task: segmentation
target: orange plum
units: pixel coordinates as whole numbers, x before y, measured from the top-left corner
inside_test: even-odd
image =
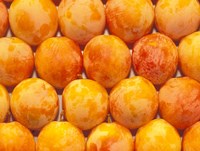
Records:
[[[149,0],[108,0],[106,4],[106,16],[108,28],[111,33],[119,37],[123,40],[128,43],[132,43],[143,36],[151,32],[153,26],[154,20],[154,8],[151,1]]]
[[[6,86],[14,86],[23,80],[31,76],[34,68],[34,56],[31,47],[23,41],[15,37],[3,37],[1,38],[0,39],[0,48],[1,52],[0,59],[0,83]]]
[[[178,62],[178,51],[176,46],[172,40],[168,37],[162,34],[158,33],[153,33],[155,34],[150,34],[143,37],[137,41],[134,45],[132,54],[132,58],[134,69],[137,75],[142,76],[149,80],[155,85],[160,85],[165,83],[169,78],[173,77],[176,71]]]
[[[188,76],[200,82],[200,59],[199,61],[200,55],[199,51],[200,49],[200,44],[199,46],[200,40],[200,33],[199,31],[191,34],[182,39],[179,45],[178,49],[179,55],[179,59],[180,67],[184,75]]]
[[[55,38],[50,38],[46,40],[37,48],[35,56],[35,62],[36,70],[40,77],[54,86],[54,87],[62,89],[63,88],[73,80],[77,79],[77,78],[82,72],[82,54],[80,49],[78,45],[77,45],[71,40],[65,37],[53,37]]]
[[[78,43],[82,45],[85,45],[88,41],[94,37],[103,33],[105,26],[105,12],[103,4],[100,0],[62,0],[58,8],[59,23],[62,34]]]
[[[135,145],[135,150],[138,151],[181,151],[181,139],[177,131],[174,127],[164,120],[162,119],[156,119],[151,121],[145,125],[139,128],[139,129],[136,134]]]
[[[0,146],[0,150],[3,151],[35,151],[35,145],[34,138],[30,131],[22,125],[20,123],[16,122],[13,122],[9,123],[0,123],[0,139],[1,137]]]
[[[200,83],[188,77],[181,77],[177,78],[173,78],[167,81],[161,88],[159,92],[159,108],[162,118],[169,122],[171,124],[178,129],[184,129],[188,127],[197,122],[200,118]]]
[[[108,110],[108,96],[107,92],[104,87],[103,87],[98,83],[94,81],[87,79],[78,79],[80,80],[75,80],[70,83],[66,87],[63,92],[62,96],[63,100],[63,107],[65,115],[65,118],[71,123],[79,128],[83,130],[87,130],[90,129],[103,122],[107,116]]]
[[[81,130],[80,130],[70,123],[68,122],[60,122],[54,121],[45,126],[40,132],[38,137],[37,146],[37,151],[79,151],[85,151],[85,139],[83,134]]]
[[[93,129],[88,137],[87,143],[86,148],[87,146],[87,151],[133,151],[134,147],[134,140],[130,131],[124,127],[116,123],[102,123]]]
[[[198,30],[200,22],[200,6],[198,0],[158,0],[158,1],[155,8],[155,24],[159,32],[160,32],[168,36],[174,40],[179,40],[183,37],[194,32],[194,31]]]
[[[8,23],[9,25],[8,20],[8,13],[7,9],[5,5],[1,0],[0,3],[0,11],[1,9],[0,14],[0,37],[3,37],[5,35],[8,28]]]
[[[58,97],[56,92],[54,88],[49,84],[45,81],[38,78],[30,78],[25,80],[24,80],[17,85],[14,89],[12,93],[10,104],[12,114],[13,114],[15,120],[19,122],[26,127],[32,130],[38,130],[50,122],[54,120],[57,115],[58,111]]]
[[[10,98],[7,90],[4,86],[0,84],[0,123],[5,121],[7,114],[8,116],[9,108],[9,104]]]
[[[183,135],[182,144],[182,151],[196,151],[200,150],[200,142],[199,144],[200,140],[199,136],[200,134],[200,123],[199,121],[197,122],[190,127],[185,130]]]
[[[37,45],[39,44],[46,39],[50,37],[53,37],[57,31],[58,23],[58,15],[56,7],[54,3],[50,0],[14,0],[11,4],[9,12],[9,20],[11,29],[14,34],[14,35],[18,37],[26,42],[31,45]]]
[[[102,85],[106,88],[111,88],[117,83],[121,80],[127,77],[130,71],[131,67],[131,57],[129,48],[127,46],[122,40],[115,36],[111,35],[101,35],[95,37],[88,42],[83,52],[83,58],[84,66],[86,73],[88,77],[89,78],[96,81]]]
[[[110,112],[112,116],[117,122],[126,127],[132,129],[138,128],[147,123],[155,117],[157,113],[158,107],[158,95],[156,90],[151,82],[144,78],[142,77],[136,76],[131,78],[122,80],[111,90],[109,99],[110,111]]]

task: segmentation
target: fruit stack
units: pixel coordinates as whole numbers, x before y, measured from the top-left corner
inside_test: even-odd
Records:
[[[200,55],[200,33],[199,29],[200,19],[200,5],[198,0],[101,0],[0,0],[0,138],[0,151],[134,151],[200,151],[200,145]]]

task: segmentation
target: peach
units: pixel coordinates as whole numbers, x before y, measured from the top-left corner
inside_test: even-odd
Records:
[[[81,131],[73,125],[68,122],[59,122],[55,121],[50,123],[43,128],[39,134],[37,144],[37,151],[79,151],[85,151],[85,139],[83,134],[82,131]]]
[[[112,87],[121,80],[127,77],[130,71],[131,65],[131,57],[129,48],[126,45],[122,40],[115,36],[109,35],[101,35],[94,38],[86,45],[83,53],[83,57],[84,67],[88,78],[92,79],[98,82],[106,88],[110,88]]]
[[[163,118],[171,124],[178,129],[184,129],[188,127],[197,122],[200,118],[200,83],[188,77],[182,77],[178,78],[173,78],[167,81],[164,86],[160,89],[159,94],[159,107],[160,113],[162,117]]]
[[[88,138],[87,143],[87,151],[133,151],[134,147],[134,141],[132,135],[130,131],[124,127],[116,123],[102,123],[93,129]]]
[[[80,80],[75,80],[70,83],[64,90],[62,95],[63,101],[63,107],[66,119],[73,124],[79,128],[83,130],[88,130],[101,123],[104,121],[107,115],[108,111],[108,96],[107,92],[101,85],[94,81],[87,79],[78,79]]]
[[[1,0],[0,2],[0,11],[1,9],[0,14],[0,37],[3,37],[5,35],[8,28],[8,13],[7,9],[5,5]]]
[[[135,44],[133,48],[132,57],[133,62],[134,70],[139,76],[142,76],[151,81],[153,84],[158,85],[164,84],[167,80],[174,76],[175,73],[177,68],[178,60],[178,53],[176,45],[173,42],[170,38],[162,34],[156,33],[148,35],[147,35],[138,40]]]
[[[11,111],[16,121],[20,122],[22,124],[26,127],[32,130],[38,130],[53,120],[54,120],[58,112],[58,97],[56,92],[54,88],[49,84],[43,80],[42,80],[38,78],[29,78],[19,83],[13,90],[10,103]]]
[[[153,119],[157,113],[158,105],[158,95],[156,90],[152,84],[151,83],[151,82],[142,77],[136,76],[131,78],[122,80],[111,90],[109,99],[110,111],[112,116],[117,122],[126,127],[132,129],[138,128]]]
[[[155,119],[140,128],[139,129],[136,134],[135,145],[135,149],[138,151],[181,151],[181,139],[177,131],[174,127],[164,120],[162,119]]]
[[[0,83],[6,86],[14,86],[23,80],[31,76],[33,71],[34,65],[34,58],[32,50],[30,46],[23,41],[15,37],[2,37],[4,38],[0,38],[0,48],[1,52],[0,59]]]
[[[40,77],[54,86],[54,87],[62,89],[63,88],[70,82],[75,79],[77,79],[78,75],[81,74],[82,70],[82,54],[80,49],[78,45],[77,45],[71,40],[65,37],[53,37],[55,38],[50,38],[44,41],[37,49],[35,56],[35,62],[36,70],[40,76]]]
[[[9,100],[10,98],[8,92],[4,86],[0,84],[0,123],[5,121],[7,115],[9,111]]]
[[[200,22],[200,6],[198,1],[196,0],[159,0],[156,5],[155,10],[155,23],[158,30],[171,38],[174,40],[179,40],[183,37],[187,35],[192,33],[198,29]]]
[[[33,136],[29,130],[19,123],[17,122],[12,122],[10,123],[0,123],[0,139],[1,137],[0,146],[0,150],[3,151],[35,151],[35,144]]]
[[[151,1],[149,0],[108,0],[106,4],[106,14],[107,24],[110,32],[115,35],[119,37],[123,40],[128,43],[132,43],[146,34],[148,34],[152,30],[154,19],[154,9]]]
[[[57,30],[58,22],[58,17],[57,10],[54,4],[51,0],[14,0],[11,4],[9,12],[9,19],[12,32],[18,37],[25,41],[26,42],[31,45],[37,45],[39,44],[46,39],[50,37],[54,36]]]
[[[67,37],[82,45],[85,45],[88,41],[94,37],[103,33],[105,26],[105,12],[103,4],[100,0],[62,0],[58,8],[59,23],[61,30],[62,33]]]
[[[178,49],[179,55],[179,60],[181,69],[184,75],[188,76],[200,82],[200,59],[199,61],[200,54],[199,52],[200,48],[200,44],[199,46],[200,40],[200,32],[196,32],[189,35],[182,39],[182,40],[179,45]]]
[[[199,151],[200,149],[200,142],[199,144],[200,140],[199,136],[200,134],[200,122],[198,122],[194,124],[190,127],[185,130],[183,135],[182,144],[182,150],[185,151]]]

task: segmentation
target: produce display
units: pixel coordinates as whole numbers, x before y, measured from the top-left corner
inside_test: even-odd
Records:
[[[0,151],[199,151],[200,119],[200,63],[199,59],[200,53],[200,33],[199,29],[200,21],[200,2],[196,0],[0,0]]]

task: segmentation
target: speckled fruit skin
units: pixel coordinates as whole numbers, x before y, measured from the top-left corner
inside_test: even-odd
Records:
[[[84,67],[88,78],[95,80],[106,88],[111,88],[117,83],[121,80],[127,77],[130,71],[131,65],[131,57],[129,48],[127,46],[122,40],[115,36],[111,35],[101,35],[95,37],[89,41],[86,46],[83,53],[83,57]]]
[[[62,0],[58,8],[59,22],[62,34],[69,38],[82,45],[85,45],[88,41],[94,37],[103,33],[105,26],[105,12],[103,4],[100,0]]]
[[[144,78],[139,76],[136,76],[131,78],[122,80],[111,90],[109,100],[110,111],[112,116],[117,122],[126,127],[132,129],[138,128],[153,119],[157,113],[158,105],[158,95],[156,90],[151,82]]]
[[[182,150],[185,151],[196,151],[200,150],[200,144],[199,146],[200,138],[199,139],[200,131],[200,123],[199,121],[197,122],[190,127],[185,130],[183,135],[182,144]]]
[[[157,119],[153,120],[139,129],[136,134],[135,145],[135,150],[138,151],[181,151],[181,139],[178,133],[174,127],[169,124],[169,123],[162,119]]]
[[[169,122],[171,124],[178,129],[184,129],[190,126],[196,122],[200,119],[200,84],[196,81],[188,77],[182,77],[178,78],[173,78],[167,81],[164,86],[160,89],[159,94],[159,108],[162,118]]]
[[[31,76],[33,71],[34,65],[34,58],[32,50],[30,46],[23,41],[15,37],[3,37],[1,38],[0,39],[0,51],[1,49],[0,56],[0,83],[6,86],[14,86],[23,80]]]
[[[162,34],[158,33],[153,33],[155,34],[150,34],[143,37],[136,42],[133,47],[132,56],[132,61],[134,69],[137,75],[142,76],[149,80],[155,85],[159,85],[163,84],[169,79],[174,76],[175,73],[177,68],[178,60],[178,51],[176,46],[172,40],[168,37]]]
[[[26,42],[31,45],[37,45],[39,44],[46,39],[55,35],[58,25],[58,15],[57,10],[54,4],[51,0],[16,0],[11,3],[11,4],[9,12],[9,20],[11,29],[15,36],[19,37],[20,38]]]
[[[147,34],[152,30],[154,19],[154,9],[151,1],[149,0],[108,0],[106,4],[106,14],[107,24],[110,32],[115,35],[119,37],[123,40],[128,43],[132,43],[146,34]]]
[[[29,130],[19,123],[17,122],[12,122],[10,123],[0,123],[0,139],[1,137],[0,146],[0,150],[3,151],[35,151],[35,144],[33,136]]]
[[[178,49],[179,55],[179,61],[181,69],[184,75],[188,76],[200,82],[200,59],[199,61],[200,54],[199,52],[200,48],[200,44],[199,46],[200,40],[200,32],[195,32],[191,34],[182,39],[182,40],[179,45]]]
[[[158,30],[171,38],[174,40],[179,40],[183,37],[194,32],[195,31],[199,28],[200,20],[200,6],[198,0],[159,0],[156,5],[155,10],[155,24]]]
[[[38,78],[30,78],[23,81],[16,86],[13,91],[12,94],[10,103],[11,111],[14,117],[14,119],[22,124],[26,127],[32,130],[38,130],[53,120],[54,120],[58,112],[58,97],[56,92],[54,88],[49,84],[43,80]]]
[[[121,150],[128,151],[133,151],[134,147],[134,141],[132,135],[130,131],[124,127],[116,123],[102,123],[93,129],[90,134],[87,141],[87,151],[123,151]]]
[[[5,121],[7,115],[9,111],[9,104],[10,98],[8,92],[4,86],[0,84],[0,123]]]
[[[68,122],[60,122],[54,121],[45,126],[41,131],[38,137],[37,146],[37,151],[79,151],[85,151],[85,139],[83,134],[81,130],[80,130],[70,123]]]
[[[63,107],[65,115],[65,118],[71,123],[79,128],[83,130],[87,130],[92,128],[101,123],[104,121],[107,115],[108,111],[108,96],[107,92],[101,85],[94,81],[87,79],[78,79],[80,80],[75,80],[70,83],[64,90],[62,95]]]
[[[5,5],[1,0],[0,2],[0,11],[1,9],[0,14],[0,37],[3,37],[5,35],[8,28],[8,13],[7,9]]]
[[[50,38],[46,40],[37,48],[35,56],[35,62],[36,70],[40,77],[51,84],[55,87],[61,89],[65,87],[70,82],[78,77],[82,72],[83,60],[81,51],[78,45],[77,45],[71,40],[65,37],[53,37],[55,38]]]

